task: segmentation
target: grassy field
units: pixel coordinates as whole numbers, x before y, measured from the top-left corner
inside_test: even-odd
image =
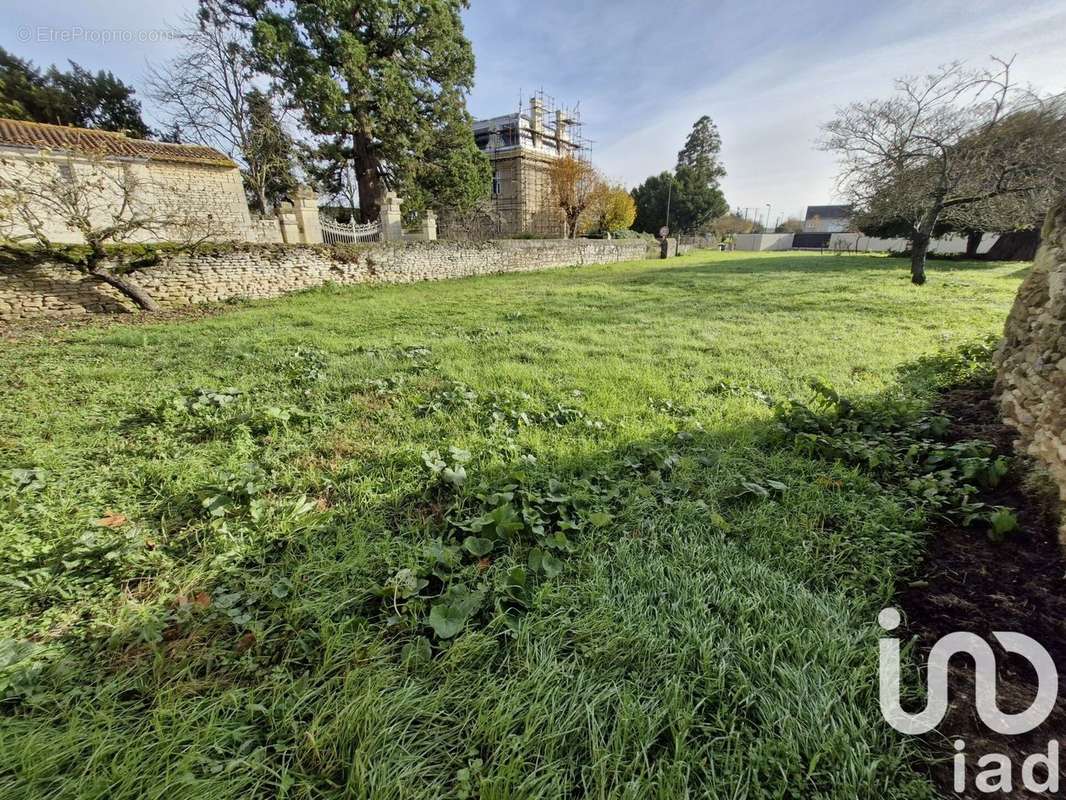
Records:
[[[999,331],[1022,274],[1017,265],[933,264],[928,287],[911,287],[903,261],[882,258],[734,253],[396,287],[326,288],[193,321],[78,329],[3,345],[0,495],[0,798],[433,798],[926,797],[932,790],[912,767],[918,754],[881,721],[876,699],[876,614],[922,551],[922,521],[859,473],[775,445],[773,402],[808,395],[811,379],[858,397],[928,390],[895,374],[905,361]]]

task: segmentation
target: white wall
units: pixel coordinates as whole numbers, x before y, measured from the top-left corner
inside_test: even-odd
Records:
[[[903,252],[911,246],[906,238],[875,238],[856,233],[833,233],[830,238],[829,250],[847,250],[859,252],[878,251],[886,251]],[[963,254],[966,250],[966,237],[955,235],[932,239],[928,251],[943,254]],[[999,238],[999,234],[985,234],[978,248],[978,254],[987,253]]]
[[[792,246],[793,234],[739,234],[734,237],[736,250],[749,251],[773,251],[790,250]]]

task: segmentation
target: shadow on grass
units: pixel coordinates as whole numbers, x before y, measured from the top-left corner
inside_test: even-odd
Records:
[[[493,796],[614,796],[623,788],[634,796],[680,797],[748,786],[772,796],[884,797],[905,800],[929,796],[909,766],[913,748],[888,730],[876,712],[876,612],[922,549],[922,535],[893,500],[854,470],[776,446],[773,421],[753,418],[707,433],[695,414],[671,407],[653,433],[625,442],[572,437],[570,453],[536,465],[536,486],[557,495],[579,490],[578,480],[599,474],[621,489],[605,526],[586,526],[557,576],[540,581],[515,632],[493,619],[469,628],[425,663],[410,665],[400,656],[403,641],[424,630],[390,621],[374,587],[411,565],[443,525],[416,479],[409,495],[379,501],[375,492],[264,543],[277,529],[230,533],[241,555],[195,577],[211,604],[189,622],[166,622],[155,645],[135,645],[69,672],[59,694],[79,697],[78,703],[43,704],[3,723],[13,733],[0,748],[26,797],[106,782],[115,800],[180,787],[194,778],[200,795],[282,794],[338,797],[337,786],[373,787],[374,796],[424,798],[454,795],[457,774],[472,769]],[[315,477],[340,489],[367,476],[409,475],[419,459],[405,446],[374,462],[323,471]],[[486,565],[467,559],[462,579],[501,586],[503,572],[525,561],[527,543],[500,546]],[[217,608],[236,593],[248,598],[255,633],[249,641]],[[461,438],[485,418],[444,413],[437,434]],[[470,480],[499,485],[506,470],[473,462]],[[500,441],[486,440],[485,459],[496,457]],[[418,523],[415,503],[426,505],[427,519]],[[744,483],[772,488],[762,496]]]
[[[783,253],[781,255],[742,257],[701,261],[694,259],[685,265],[665,266],[639,276],[628,277],[627,282],[639,283],[659,281],[663,276],[690,276],[694,273],[729,274],[826,273],[870,271],[887,272],[897,272],[903,275],[909,275],[909,260],[902,258],[868,255],[795,255]],[[927,269],[930,274],[957,272],[980,272],[989,271],[1001,266],[999,262],[941,260],[933,259],[927,262]]]

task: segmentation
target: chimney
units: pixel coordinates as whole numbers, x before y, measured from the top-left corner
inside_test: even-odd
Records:
[[[543,132],[543,101],[538,97],[533,97],[530,102],[530,123],[533,147],[539,147],[540,145]]]
[[[566,146],[569,142],[567,138],[568,129],[568,121],[561,110],[556,110],[555,115],[555,141],[557,152],[561,156],[567,155],[567,150]]]

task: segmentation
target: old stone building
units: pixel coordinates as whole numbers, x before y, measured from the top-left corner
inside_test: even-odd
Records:
[[[51,180],[53,175],[68,184],[96,190],[85,198],[89,212],[105,221],[123,200],[123,186],[135,186],[136,200],[148,214],[156,207],[181,208],[210,222],[215,238],[245,241],[258,239],[246,202],[239,169],[233,161],[214,149],[197,145],[173,144],[136,139],[112,132],[5,119],[0,119],[0,170],[7,186],[14,180]],[[41,214],[47,237],[56,242],[79,242],[81,237],[54,214]],[[141,231],[140,240],[166,237]],[[5,230],[7,236],[18,236],[19,230]]]
[[[0,215],[0,238],[19,240],[27,235],[26,210],[19,213],[10,207],[19,182],[42,182],[51,188],[69,187],[83,195],[78,201],[95,224],[106,225],[113,214],[130,217],[131,209],[119,210],[124,203],[136,205],[135,213],[158,221],[191,222],[212,240],[263,243],[321,243],[317,197],[313,191],[302,186],[272,214],[260,217],[249,212],[238,164],[217,150],[194,144],[175,144],[132,138],[120,133],[0,118],[0,204],[6,208]],[[80,243],[83,237],[56,212],[55,203],[35,209],[32,203],[23,203],[52,243]],[[165,224],[151,224],[129,236],[123,241],[146,242],[181,240],[183,232]]]
[[[488,155],[493,168],[492,205],[502,235],[530,235],[556,237],[564,235],[562,214],[552,201],[548,169],[554,160],[567,155],[578,155],[582,149],[578,133],[579,119],[575,113],[560,109],[552,109],[542,96],[535,96],[527,107],[519,112],[473,122],[475,139],[479,148]]]

